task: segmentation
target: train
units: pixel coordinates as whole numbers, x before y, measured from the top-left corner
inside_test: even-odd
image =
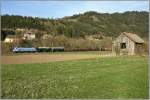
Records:
[[[33,53],[36,52],[60,52],[64,51],[64,47],[35,47],[37,48],[33,47],[15,47],[12,51],[12,52],[17,53],[31,52]]]

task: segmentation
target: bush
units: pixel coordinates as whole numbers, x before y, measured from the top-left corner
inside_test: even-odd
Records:
[[[1,42],[1,54],[7,54],[11,53],[12,49],[13,51],[14,45],[13,43],[5,43]]]

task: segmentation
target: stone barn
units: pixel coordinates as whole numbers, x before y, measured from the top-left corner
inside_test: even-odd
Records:
[[[121,35],[116,38],[113,42],[113,48],[112,48],[114,52],[118,55],[131,55],[140,54],[144,52],[144,40],[142,39],[136,34],[124,32],[122,33],[121,34]]]

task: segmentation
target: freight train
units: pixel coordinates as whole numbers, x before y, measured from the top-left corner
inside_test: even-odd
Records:
[[[34,52],[55,52],[59,51],[60,52],[64,51],[64,47],[36,47],[38,48],[32,47],[29,48],[25,47],[15,47],[12,51],[12,52],[17,53],[31,52],[33,53]]]

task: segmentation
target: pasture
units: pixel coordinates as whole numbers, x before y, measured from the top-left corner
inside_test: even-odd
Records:
[[[2,74],[1,84],[2,86],[2,98],[19,98],[17,99],[24,98],[24,99],[31,98],[37,99],[44,98],[84,98],[99,99],[97,98],[103,99],[108,98],[106,99],[129,98],[135,98],[133,99],[139,98],[144,99],[148,98],[148,57],[130,56],[123,57],[109,57],[99,58],[99,57],[88,59],[83,60],[61,61],[56,61],[44,63],[26,64],[15,64],[11,65],[7,64],[2,64],[1,70]]]

